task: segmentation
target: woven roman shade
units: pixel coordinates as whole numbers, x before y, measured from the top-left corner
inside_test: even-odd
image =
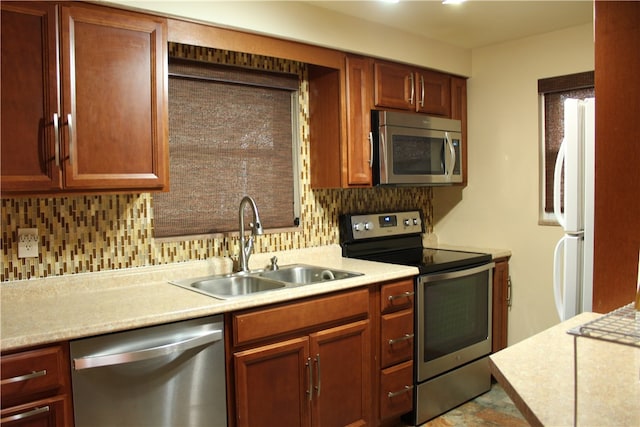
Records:
[[[294,227],[294,178],[294,132],[293,125],[294,105],[299,84],[297,75],[266,72],[192,61],[171,60],[169,66],[170,192],[153,195],[155,237],[180,236],[234,231],[238,229],[238,210],[240,201],[244,195],[252,196],[257,204],[264,228]]]

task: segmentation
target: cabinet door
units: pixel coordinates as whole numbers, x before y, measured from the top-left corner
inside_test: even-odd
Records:
[[[1,187],[3,192],[26,192],[49,191],[60,187],[61,180],[58,151],[53,116],[58,113],[57,42],[56,5],[52,3],[2,2],[1,7],[1,130]]]
[[[419,112],[448,117],[451,116],[451,77],[445,74],[425,70],[418,73],[416,79],[417,95],[417,111]]]
[[[416,90],[416,85],[414,73],[410,68],[399,66],[399,65],[376,62],[374,65],[374,103],[376,107],[390,108],[406,110],[415,110]]]
[[[370,388],[371,388],[369,320],[360,321],[311,334],[310,339],[311,358],[313,362],[313,394],[312,418],[314,426],[333,426],[368,425],[371,415]]]
[[[72,5],[62,7],[61,53],[63,76],[63,115],[65,134],[68,141],[64,166],[65,186],[70,189],[161,189],[166,184],[168,159],[167,144],[166,78],[165,68],[167,53],[167,33],[165,20],[137,14]]]
[[[492,291],[493,295],[492,334],[492,352],[496,352],[507,347],[508,317],[508,307],[509,303],[508,298],[508,288],[509,274],[508,261],[496,261],[493,273],[493,286]]]
[[[352,186],[372,186],[372,174],[371,163],[372,149],[370,135],[370,112],[369,91],[366,89],[370,87],[370,63],[366,58],[346,57],[346,93],[347,97],[346,101],[347,115],[346,125],[347,129],[347,143],[344,149],[347,161],[347,185]]]
[[[236,421],[238,427],[249,426],[310,426],[310,418],[309,408],[311,396],[310,391],[310,367],[308,337],[302,337],[233,354],[236,376]]]
[[[466,185],[468,180],[467,167],[467,154],[468,150],[467,145],[467,89],[466,91],[467,81],[465,78],[457,77],[451,77],[451,118],[456,119],[461,121],[462,139],[462,145],[461,160],[463,176],[463,180],[462,185]]]

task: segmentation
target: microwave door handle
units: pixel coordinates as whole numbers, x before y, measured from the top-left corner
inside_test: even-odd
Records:
[[[450,158],[449,168],[445,171],[448,176],[451,177],[453,176],[454,168],[456,160],[456,156],[455,149],[452,142],[448,132],[445,132],[445,140],[449,150]]]
[[[379,171],[381,179],[381,183],[384,175],[384,180],[385,184],[388,179],[386,171],[387,167],[386,168],[387,158],[387,152],[386,145],[385,134],[381,129],[380,134],[380,146],[382,152],[379,156]]]

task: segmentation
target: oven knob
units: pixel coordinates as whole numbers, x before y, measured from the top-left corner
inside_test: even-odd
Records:
[[[372,230],[373,228],[374,227],[372,222],[366,222],[364,225],[364,229],[367,230]]]
[[[353,225],[353,230],[357,232],[362,231],[363,227],[362,223],[357,223]]]
[[[403,221],[405,226],[409,226],[410,224],[410,220],[408,219],[404,219],[404,221]]]
[[[413,225],[417,226],[419,223],[419,219],[415,218],[413,218]]]

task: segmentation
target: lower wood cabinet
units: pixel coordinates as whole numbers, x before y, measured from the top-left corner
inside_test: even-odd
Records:
[[[377,420],[376,425],[398,425],[400,421],[400,416],[412,410],[413,400],[413,366],[414,344],[414,280],[411,278],[382,284],[380,290],[379,312],[375,314],[380,322],[379,344],[375,344],[379,352],[376,375],[378,377],[379,385]]]
[[[411,386],[413,382],[413,362],[411,360],[392,366],[381,371],[381,380],[380,419],[387,420],[395,416],[401,415],[411,411],[413,403],[413,392]]]
[[[492,352],[496,352],[507,347],[508,321],[508,312],[510,304],[510,291],[508,258],[494,259],[495,265],[493,272],[492,305]]]
[[[369,408],[365,396],[369,386],[368,360],[369,320],[363,320],[310,334],[306,336],[236,353],[234,359],[236,374],[236,418],[238,426],[268,426],[273,425],[302,426],[329,426],[367,424]]]
[[[371,347],[368,288],[267,308],[232,315],[233,339],[236,344],[230,355],[235,399],[233,403],[235,414],[229,417],[238,426],[327,426],[370,425],[371,411]],[[244,345],[249,340],[252,344]]]
[[[2,407],[0,414],[0,423],[4,426],[55,427],[66,427],[73,426],[73,419],[71,399],[68,344],[64,343],[58,345],[1,355],[1,375],[0,392]]]

